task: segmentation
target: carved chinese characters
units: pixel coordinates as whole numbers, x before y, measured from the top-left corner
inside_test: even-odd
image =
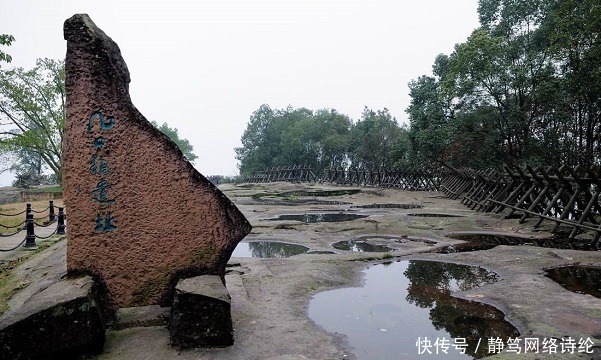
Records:
[[[107,146],[106,140],[103,136],[99,135],[104,131],[110,130],[115,124],[115,119],[112,117],[106,117],[100,112],[96,112],[90,116],[87,131],[89,134],[94,136],[93,144],[94,153],[91,157],[89,165],[90,172],[99,179],[95,187],[91,192],[93,201],[98,204],[98,214],[95,220],[94,232],[110,232],[116,230],[115,219],[112,214],[111,207],[116,203],[115,199],[109,197],[108,195],[111,184],[107,179],[109,178],[109,166],[105,159],[106,155],[105,146]],[[94,126],[97,122],[100,126]]]

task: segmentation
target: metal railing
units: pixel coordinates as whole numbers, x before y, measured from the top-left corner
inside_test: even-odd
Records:
[[[48,208],[37,211],[33,209],[31,204],[27,202],[25,210],[12,214],[0,213],[0,217],[4,218],[15,217],[25,214],[25,220],[19,223],[13,225],[3,224],[0,221],[0,228],[9,231],[8,233],[0,233],[0,238],[6,238],[15,236],[22,232],[26,232],[23,240],[17,245],[7,249],[0,248],[0,252],[6,252],[15,250],[21,246],[26,247],[33,247],[37,246],[36,239],[47,239],[54,235],[64,235],[66,232],[65,220],[66,216],[63,207],[58,207],[58,215],[55,211],[54,202],[50,199]],[[44,236],[35,235],[35,227],[42,228],[48,227],[56,223],[56,227],[52,233]],[[35,214],[43,214],[47,212],[47,215],[40,217],[35,217]]]

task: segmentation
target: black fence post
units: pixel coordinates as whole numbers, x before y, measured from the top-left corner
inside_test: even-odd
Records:
[[[27,222],[28,216],[29,214],[33,214],[32,211],[31,205],[32,204],[28,203],[26,205],[26,220],[25,224],[22,228],[22,230],[27,230]]]
[[[59,212],[58,213],[58,221],[56,233],[59,235],[63,235],[66,234],[66,230],[65,232],[66,227],[64,222],[65,220],[64,208],[62,207],[58,207]]]
[[[56,217],[54,209],[54,205],[53,200],[50,200],[49,203],[49,222],[53,222],[56,221]]]
[[[34,215],[31,213],[27,213],[26,216],[26,230],[27,232],[25,240],[24,247],[34,247],[36,246],[34,229]],[[30,204],[26,204],[29,205],[28,209],[29,208],[30,209]]]

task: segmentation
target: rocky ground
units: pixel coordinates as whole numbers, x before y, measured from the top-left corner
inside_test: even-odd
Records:
[[[446,254],[436,252],[442,247],[462,242],[448,237],[453,233],[471,231],[501,233],[533,239],[549,237],[548,228],[533,229],[533,219],[521,224],[516,220],[503,219],[503,214],[480,213],[469,209],[456,200],[451,200],[436,192],[413,192],[388,189],[357,188],[278,183],[240,186],[225,185],[220,188],[241,210],[253,225],[253,232],[242,241],[269,240],[306,245],[313,252],[336,252],[332,254],[310,253],[281,259],[231,258],[226,284],[232,298],[232,313],[235,332],[235,344],[229,348],[177,351],[169,346],[168,331],[164,325],[138,326],[109,330],[104,352],[98,359],[356,359],[343,334],[328,333],[316,325],[307,315],[308,304],[314,294],[332,288],[359,286],[362,280],[362,271],[373,264],[400,259],[436,260],[483,267],[498,274],[500,278],[496,283],[453,294],[460,298],[475,300],[493,305],[505,313],[507,318],[520,332],[520,337],[552,337],[593,338],[597,345],[601,344],[601,299],[568,291],[544,275],[544,269],[576,264],[601,266],[601,252],[582,251],[530,246],[498,246],[490,250]],[[353,221],[306,223],[292,220],[276,221],[275,217],[282,214],[335,213],[370,215]],[[331,244],[340,241],[357,239],[391,247],[393,251],[374,253],[353,252],[333,249]],[[44,268],[44,258],[54,265],[64,262],[65,242],[60,241],[34,258],[36,268]],[[587,359],[600,358],[601,348],[595,348],[595,353],[575,355],[499,354],[490,359],[582,358]],[[15,279],[25,281],[28,276],[41,276],[29,266],[20,266],[15,273]],[[456,215],[455,217],[413,216],[408,214]],[[412,354],[408,358],[421,358]]]

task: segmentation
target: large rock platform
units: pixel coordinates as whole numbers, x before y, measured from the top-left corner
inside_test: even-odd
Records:
[[[532,220],[520,225],[519,219],[504,219],[502,214],[475,212],[457,201],[448,199],[436,193],[369,188],[353,194],[328,197],[337,204],[314,205],[314,196],[300,196],[294,199],[294,206],[265,204],[259,197],[319,190],[345,190],[349,188],[320,185],[273,183],[241,186],[223,185],[220,189],[235,201],[255,228],[248,241],[271,240],[299,244],[311,248],[312,252],[281,259],[231,258],[225,277],[230,297],[235,343],[227,348],[200,348],[181,350],[171,345],[169,328],[164,321],[127,321],[133,328],[121,326],[107,329],[104,351],[93,360],[160,360],[335,359],[358,359],[343,334],[328,333],[313,323],[306,313],[313,294],[332,288],[361,286],[362,270],[373,264],[394,261],[390,254],[397,258],[429,260],[481,266],[500,275],[498,282],[456,294],[462,298],[493,305],[506,313],[506,318],[520,330],[520,337],[560,338],[591,338],[595,343],[594,354],[525,354],[505,353],[491,356],[486,360],[541,359],[598,359],[601,351],[601,299],[569,291],[545,276],[544,269],[576,263],[601,266],[601,252],[584,251],[526,246],[499,246],[490,250],[448,254],[435,252],[439,248],[460,242],[444,235],[456,231],[499,232],[525,236],[543,236],[551,226],[534,231]],[[278,214],[342,211],[349,208],[369,217],[348,222],[304,224],[298,221],[273,221]],[[366,239],[396,248],[392,254],[342,251],[333,249],[331,244],[342,240]],[[50,248],[19,268],[47,272],[47,263],[35,262],[55,249]],[[439,218],[407,216],[414,213],[442,213],[456,216]],[[415,347],[400,349],[409,358],[419,358]],[[313,252],[335,250],[336,254],[323,254]],[[394,204],[413,205],[405,208],[389,206]],[[164,313],[160,310],[154,317],[160,320]],[[64,242],[61,255],[64,262]]]

